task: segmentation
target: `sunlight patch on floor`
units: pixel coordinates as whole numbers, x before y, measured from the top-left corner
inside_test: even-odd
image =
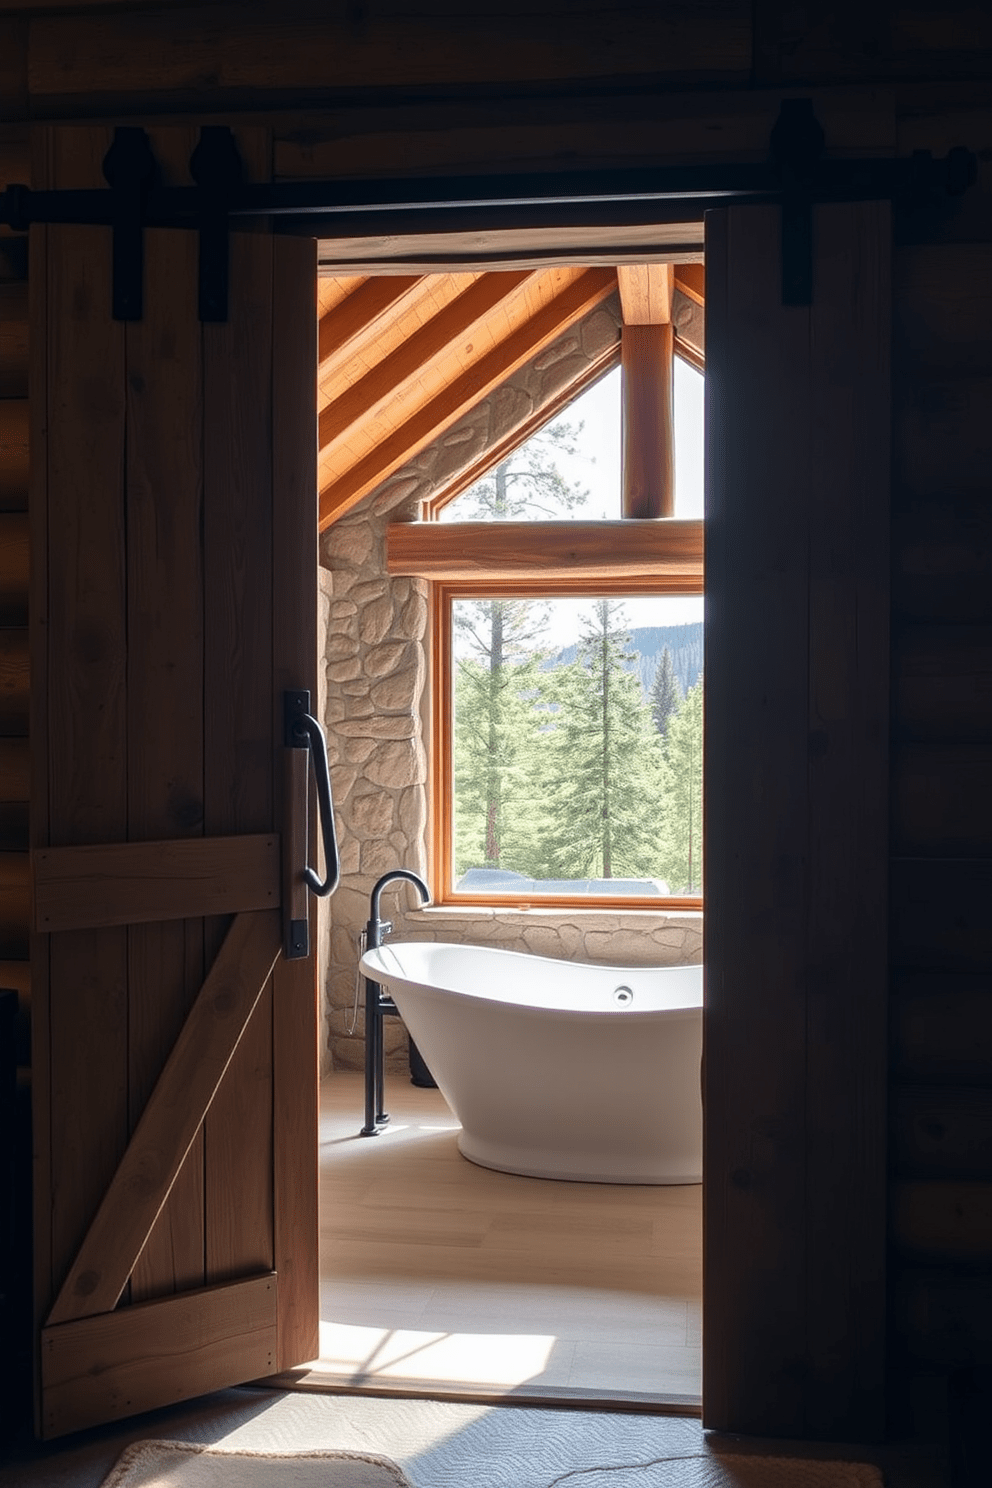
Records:
[[[321,1365],[358,1383],[382,1379],[459,1383],[469,1379],[500,1388],[513,1388],[544,1374],[556,1341],[553,1335],[520,1335],[441,1333],[320,1322]],[[481,1361],[483,1378],[479,1379]]]

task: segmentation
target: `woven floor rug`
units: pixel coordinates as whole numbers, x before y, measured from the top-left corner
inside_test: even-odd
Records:
[[[129,1445],[104,1483],[103,1488],[412,1488],[407,1478],[390,1459],[365,1454],[320,1450],[292,1454],[216,1450],[182,1442],[144,1441]]]
[[[367,1454],[321,1450],[287,1453],[218,1450],[183,1442],[145,1441],[128,1446],[102,1488],[412,1488],[407,1478],[390,1459]],[[669,1458],[568,1471],[554,1481],[567,1488],[658,1488],[883,1488],[883,1477],[876,1466],[851,1462],[715,1453],[705,1456]],[[466,1488],[512,1488],[513,1468],[509,1461],[507,1477],[477,1485],[466,1480]]]

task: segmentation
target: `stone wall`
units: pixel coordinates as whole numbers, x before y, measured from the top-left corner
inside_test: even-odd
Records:
[[[387,576],[384,534],[390,522],[417,518],[422,501],[476,463],[480,455],[555,400],[620,333],[620,306],[614,297],[543,353],[324,533],[321,540],[321,586],[326,624],[324,650],[326,701],[324,710],[342,871],[341,885],[331,902],[329,938],[323,948],[322,1068],[362,1068],[364,1053],[362,998],[357,979],[358,939],[368,917],[370,892],[376,879],[390,868],[405,867],[426,875],[427,779],[426,749],[427,585],[420,580]],[[488,943],[562,958],[625,965],[698,963],[702,958],[702,916],[690,913],[575,911],[416,910],[416,895],[407,887],[388,890],[381,907],[397,935]],[[400,1069],[405,1065],[406,1038],[398,1018],[384,1020],[387,1068]]]
[[[518,910],[445,907],[392,915],[395,938],[404,937],[421,940],[497,944],[504,949],[563,959],[632,967],[701,964],[703,953],[703,918],[700,912],[605,911],[596,909]]]

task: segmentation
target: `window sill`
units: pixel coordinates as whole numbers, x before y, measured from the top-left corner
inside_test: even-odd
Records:
[[[703,921],[703,906],[616,905],[498,904],[489,901],[475,903],[449,902],[434,903],[408,911],[404,917],[410,920],[421,918],[428,921],[441,918],[464,919],[501,919],[511,916],[532,919],[577,919],[588,921],[594,918],[624,919],[645,923],[651,920],[669,922],[675,920],[696,925]]]

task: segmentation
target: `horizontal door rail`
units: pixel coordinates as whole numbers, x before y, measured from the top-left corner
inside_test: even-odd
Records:
[[[272,834],[62,847],[35,851],[31,858],[34,883],[34,926],[39,933],[98,928],[275,908],[280,904],[280,837]]]
[[[16,183],[0,194],[0,223],[22,231],[39,222],[110,225],[113,230],[113,315],[120,321],[143,318],[143,233],[146,226],[196,229],[200,234],[199,319],[225,322],[228,314],[230,225],[239,217],[270,217],[280,231],[327,238],[478,230],[495,225],[532,229],[597,224],[608,226],[640,221],[698,224],[706,209],[737,204],[782,204],[782,303],[809,304],[812,299],[812,203],[889,200],[917,205],[964,193],[977,177],[977,156],[960,146],[939,160],[922,151],[908,158],[824,159],[825,138],[809,98],[784,99],[765,161],[643,167],[593,172],[561,172],[469,177],[246,183],[234,136],[226,126],[204,125],[189,164],[194,187],[163,187],[147,133],[134,126],[119,127],[103,165],[109,189],[34,190]]]
[[[272,1374],[277,1356],[277,1275],[272,1272],[147,1302],[97,1316],[46,1328],[42,1333],[41,1368],[44,1397],[41,1433],[47,1439],[147,1410],[159,1405],[166,1395],[175,1402],[226,1387],[233,1373],[243,1372],[248,1379]]]
[[[795,189],[794,181],[776,160],[767,162],[645,167],[605,172],[565,172],[467,177],[342,180],[237,184],[228,191],[222,210],[229,217],[279,217],[284,229],[324,235],[335,219],[361,218],[363,232],[404,230],[404,216],[426,213],[452,231],[460,214],[470,214],[471,225],[479,222],[478,212],[498,211],[504,221],[507,208],[520,213],[515,225],[554,225],[562,208],[582,209],[644,203],[652,221],[696,220],[705,208],[752,202],[779,203]],[[962,193],[975,179],[976,156],[961,146],[937,159],[925,151],[905,158],[815,160],[802,175],[802,193],[817,202],[911,198]],[[35,190],[16,184],[0,194],[0,222],[22,232],[35,222],[113,225],[118,215],[114,189]],[[142,222],[148,227],[199,228],[207,207],[199,187],[150,187],[143,194]],[[356,225],[350,219],[339,227],[353,233]]]

